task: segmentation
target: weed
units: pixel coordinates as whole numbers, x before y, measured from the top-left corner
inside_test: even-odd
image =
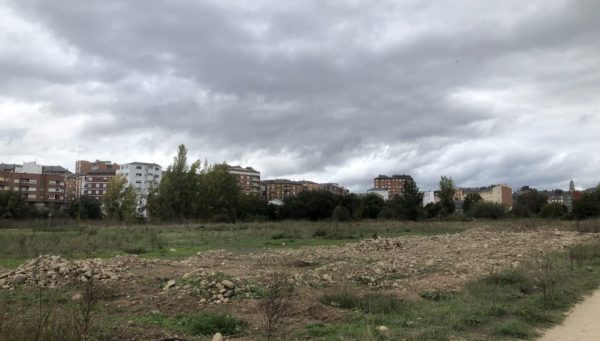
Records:
[[[264,296],[259,305],[260,310],[263,320],[265,335],[267,340],[270,340],[274,335],[284,320],[288,316],[291,306],[290,301],[290,297],[293,291],[293,287],[288,283],[287,276],[282,273],[273,273],[266,279],[266,287],[264,290]]]
[[[404,307],[404,302],[398,298],[392,295],[378,294],[370,294],[363,296],[361,296],[349,290],[343,290],[338,292],[324,295],[320,298],[320,302],[324,304],[345,309],[359,310],[359,311],[370,314],[382,314],[398,312],[402,311]]]
[[[211,335],[218,332],[224,335],[233,335],[241,333],[247,324],[227,314],[203,312],[194,314],[184,315],[178,315],[174,317],[170,317],[160,314],[155,314],[138,319],[142,322],[159,325],[175,331],[181,331],[191,335]]]

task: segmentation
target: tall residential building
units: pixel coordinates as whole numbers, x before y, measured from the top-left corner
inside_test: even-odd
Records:
[[[142,195],[147,195],[150,189],[155,188],[160,182],[162,178],[162,167],[155,163],[134,162],[121,165],[119,170],[116,171],[116,175],[122,175],[127,179],[127,183],[131,185]]]
[[[156,188],[159,184],[162,178],[162,167],[155,163],[133,162],[121,165],[119,170],[117,170],[116,175],[123,175],[126,179],[128,184],[133,186],[136,190],[138,194],[138,209],[143,210],[142,214],[146,215],[147,213],[145,209],[148,195],[151,189]]]
[[[21,193],[24,200],[30,205],[40,208],[63,208],[66,204],[66,190],[65,178],[70,172],[66,169],[60,166],[45,166],[39,165],[35,162],[26,162],[22,165],[14,165],[0,164],[0,191],[7,191],[9,190]]]
[[[396,175],[388,176],[384,175],[380,175],[374,179],[374,189],[387,189],[390,197],[397,196],[403,193],[405,183],[407,179],[411,179],[409,175]]]
[[[260,172],[259,172],[251,167],[229,166],[229,173],[235,177],[242,192],[246,194],[251,194],[259,196],[261,192],[260,179]]]
[[[84,195],[89,196],[101,201],[110,180],[115,176],[116,172],[119,168],[119,165],[110,161],[103,161],[97,160],[93,162],[85,160],[78,160],[75,165],[76,173],[66,177],[67,201],[71,202]]]
[[[115,175],[115,170],[94,170],[85,174],[78,173],[67,177],[66,181],[67,183],[67,197],[70,202],[84,195],[92,197],[100,201],[105,193],[109,182]]]

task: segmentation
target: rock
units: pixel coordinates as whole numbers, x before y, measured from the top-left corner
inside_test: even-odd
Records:
[[[73,300],[71,301],[79,301],[83,299],[83,298],[82,294],[78,293],[74,295],[73,295],[71,299]]]
[[[322,274],[322,279],[328,282],[333,282],[333,281],[332,277],[328,274],[324,274],[323,276]]]
[[[223,293],[223,295],[226,299],[227,298],[231,297],[235,295],[235,292],[232,290],[228,290]]]
[[[165,286],[164,289],[166,291],[170,289],[176,285],[176,281],[174,280],[169,280]]]
[[[235,288],[235,284],[232,281],[228,280],[224,280],[220,282],[225,288],[229,289],[233,289]]]
[[[14,275],[12,282],[12,284],[17,285],[21,284],[25,282],[26,278],[24,275],[19,274],[15,276]]]
[[[213,335],[212,341],[223,341],[223,337],[221,333],[217,333]]]
[[[381,333],[385,333],[389,332],[389,328],[385,326],[381,325],[381,326],[376,327],[376,330]]]

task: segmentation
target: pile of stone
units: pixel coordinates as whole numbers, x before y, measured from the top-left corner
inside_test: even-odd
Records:
[[[204,270],[198,270],[186,274],[178,281],[172,280],[168,281],[164,288],[164,293],[174,293],[180,296],[185,295],[189,295],[200,299],[200,303],[213,304],[229,303],[235,296],[247,296],[256,291],[256,287],[250,284],[242,285],[240,278],[233,278],[223,273],[208,272]]]
[[[384,251],[389,250],[395,250],[404,248],[407,241],[408,240],[396,238],[374,238],[361,241],[354,248],[362,252]]]
[[[84,283],[92,280],[101,282],[118,280],[129,277],[128,270],[132,268],[141,266],[145,261],[133,255],[119,256],[109,259],[100,259],[68,260],[60,256],[44,255],[33,259],[13,270],[0,273],[0,288],[5,289],[11,289],[19,285],[28,284],[51,288],[58,287],[72,283]]]

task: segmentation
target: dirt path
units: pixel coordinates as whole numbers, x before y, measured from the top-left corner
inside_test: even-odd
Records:
[[[551,329],[542,337],[537,341],[567,341],[571,340],[584,341],[596,341],[600,339],[600,290],[596,290],[592,296],[588,297],[582,302],[575,306],[570,312],[564,323]]]

